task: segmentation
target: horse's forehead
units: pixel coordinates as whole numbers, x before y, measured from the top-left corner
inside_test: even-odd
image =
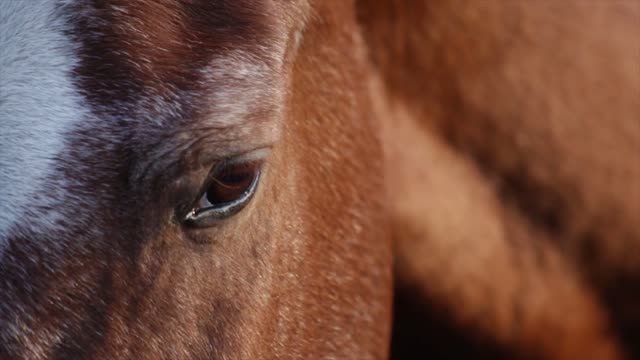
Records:
[[[47,197],[37,193],[44,181],[54,168],[57,155],[63,150],[65,134],[84,117],[86,109],[72,82],[72,72],[77,60],[74,55],[74,45],[65,35],[66,25],[55,13],[54,2],[43,0],[27,1],[0,1],[0,90],[0,250],[6,233],[31,204],[46,205]]]
[[[177,117],[189,113],[174,114],[194,104],[181,104],[173,100],[208,94],[206,99],[218,104],[210,116],[227,126],[244,121],[252,113],[266,113],[259,106],[277,103],[274,99],[283,88],[274,77],[284,55],[285,32],[271,31],[268,2],[255,1],[244,7],[234,2],[125,1],[111,0],[92,7],[91,3],[75,0],[0,1],[0,148],[0,253],[10,230],[30,207],[40,206],[49,208],[48,216],[28,225],[41,231],[56,226],[65,206],[51,198],[49,179],[65,166],[74,166],[73,159],[65,156],[71,143],[78,140],[78,129],[97,129],[102,132],[122,125],[109,112],[121,107],[119,115],[140,119],[143,112],[162,112]],[[64,186],[54,185],[56,199],[64,198]],[[134,128],[144,130],[145,122],[139,121]],[[92,131],[83,131],[88,137]],[[95,140],[91,146],[100,146]]]

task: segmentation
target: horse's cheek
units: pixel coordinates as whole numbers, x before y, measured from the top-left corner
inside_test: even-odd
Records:
[[[272,309],[268,349],[277,357],[288,356],[306,358],[333,356],[340,358],[382,358],[386,352],[390,318],[389,314],[391,293],[391,251],[383,209],[384,186],[382,176],[382,157],[377,122],[370,109],[367,89],[368,73],[360,38],[353,35],[354,17],[346,5],[337,11],[332,4],[333,10],[320,6],[316,10],[320,13],[332,11],[334,16],[324,16],[324,21],[337,22],[328,25],[313,21],[309,24],[291,69],[291,90],[282,144],[276,148],[270,174],[272,183],[279,187],[273,191],[273,207],[277,220],[273,248],[274,293],[281,294]],[[337,52],[322,51],[328,47],[347,49]]]

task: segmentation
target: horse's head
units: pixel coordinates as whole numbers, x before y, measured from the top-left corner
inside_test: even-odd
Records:
[[[348,5],[310,6],[304,1],[121,0],[67,1],[34,0],[0,2],[0,335],[0,358],[28,357],[252,358],[291,355],[301,358],[375,356],[385,353],[390,295],[390,252],[380,207],[384,189],[379,175],[381,158],[374,121],[365,98],[365,68],[361,40],[353,32],[355,17]]]

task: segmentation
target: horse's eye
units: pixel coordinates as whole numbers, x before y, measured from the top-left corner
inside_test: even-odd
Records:
[[[185,223],[190,226],[199,227],[206,227],[215,225],[218,221],[236,214],[248,204],[255,192],[260,178],[262,163],[262,159],[243,159],[237,160],[224,161],[217,165],[210,174],[200,197],[190,212],[186,216]]]

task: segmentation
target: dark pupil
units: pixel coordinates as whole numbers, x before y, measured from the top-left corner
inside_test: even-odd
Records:
[[[223,168],[214,176],[206,194],[207,200],[213,205],[224,203],[231,202],[242,196],[245,191],[250,187],[257,173],[257,165],[253,163],[247,164],[231,164]]]

